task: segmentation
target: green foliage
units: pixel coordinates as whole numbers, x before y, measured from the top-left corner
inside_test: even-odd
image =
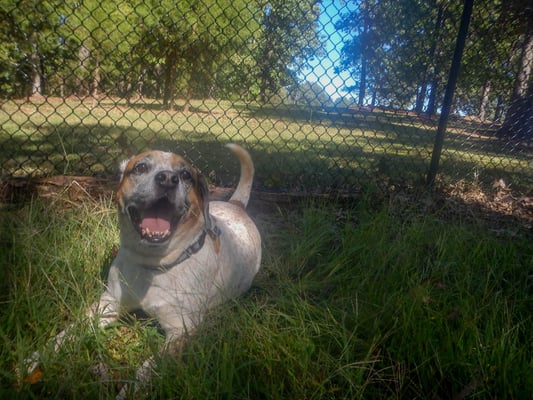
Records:
[[[324,90],[322,86],[315,82],[310,82],[306,81],[293,87],[292,87],[289,93],[291,100],[296,104],[307,106],[317,107],[321,108],[331,106],[332,102],[330,98]]]
[[[347,35],[342,51],[339,71],[350,71],[356,83],[349,91],[357,92],[359,105],[370,104],[435,113],[443,93],[454,48],[461,8],[461,2],[405,0],[397,1],[356,0],[347,3],[350,11],[343,14],[335,26]],[[501,103],[508,101],[517,73],[518,65],[516,43],[523,33],[529,9],[518,0],[509,7],[506,2],[496,0],[475,5],[457,91],[455,109],[473,116],[482,112],[482,120],[490,113],[493,119],[501,117]],[[492,90],[483,97],[483,90],[489,84]]]
[[[351,11],[343,15],[337,23],[337,28],[348,35],[342,51],[341,64],[338,69],[351,71],[357,84],[348,90],[358,91],[358,105],[368,104],[407,109],[414,108],[416,100],[424,104],[426,91],[437,91],[442,89],[448,71],[442,65],[448,65],[451,57],[455,37],[450,25],[455,23],[457,16],[457,7],[448,2],[446,7],[435,1],[430,2],[416,0],[386,1],[363,0],[349,3]],[[417,99],[417,91],[425,87],[424,94]]]
[[[147,8],[141,3],[135,5],[133,10],[141,10],[143,24],[141,32],[142,40],[139,46],[139,52],[149,55],[148,59],[140,60],[139,68],[145,70],[150,79],[157,79],[152,70],[159,65],[164,69],[165,103],[174,102],[174,89],[181,89],[183,95],[191,96],[192,92],[199,96],[206,97],[214,90],[225,92],[230,91],[230,85],[238,82],[247,75],[242,69],[251,61],[247,57],[246,46],[259,28],[255,20],[254,7],[247,2],[239,1],[226,2],[220,1],[185,2],[170,0]],[[182,76],[182,81],[178,81],[178,76]],[[242,88],[242,83],[234,89]],[[229,82],[225,83],[227,77]]]
[[[307,88],[298,89],[313,60],[322,59],[317,71],[328,68],[330,63],[340,75],[334,79],[336,85],[349,73],[352,79],[345,89],[355,95],[358,104],[437,114],[446,83],[461,11],[461,2],[406,0],[354,0],[343,2],[319,2],[315,0],[256,0],[252,1],[206,0],[191,2],[172,0],[157,1],[123,0],[103,3],[95,0],[66,0],[21,1],[7,0],[0,5],[0,96],[10,98],[32,95],[81,96],[105,94],[124,98],[147,97],[162,100],[167,108],[175,109],[177,98],[185,98],[184,110],[188,110],[191,98],[248,99],[265,103],[278,101],[287,89],[304,93]],[[523,0],[506,1],[492,0],[475,5],[454,104],[456,111],[498,121],[516,98],[515,88],[528,85],[530,60],[522,63],[520,54],[531,34],[527,29],[532,7]],[[321,12],[329,15],[336,31],[322,30]],[[330,101],[322,94],[314,102],[326,107]],[[341,37],[333,49],[326,39],[334,36]],[[298,102],[306,97],[298,93]],[[333,54],[341,52],[339,61]]]
[[[320,8],[315,0],[276,0],[258,2],[262,12],[261,24],[263,28],[260,35],[256,52],[257,66],[257,78],[259,83],[260,101],[267,102],[267,92],[276,93],[280,87],[292,85],[298,81],[298,77],[311,58],[322,54],[321,34],[317,31]]]
[[[0,95],[20,96],[32,94],[44,94],[43,81],[44,73],[54,68],[56,60],[61,54],[62,48],[57,36],[64,3],[59,1],[49,0],[36,2],[31,0],[15,1],[7,0],[0,5],[0,46],[3,50],[0,54]],[[37,79],[40,80],[37,86]]]
[[[315,55],[319,44],[316,22],[320,8],[314,2],[298,1],[269,4],[258,2],[215,0],[188,2],[173,0],[150,2],[131,0],[104,3],[92,0],[58,2],[54,0],[41,1],[3,2],[0,11],[0,36],[1,56],[0,94],[11,96],[27,95],[32,84],[40,94],[71,95],[96,95],[100,92],[128,97],[135,95],[162,98],[171,109],[178,94],[189,99],[194,95],[204,98],[216,95],[220,97],[250,95],[266,88],[274,93],[296,77],[308,59]],[[268,45],[276,49],[265,50]],[[268,22],[265,13],[268,8]]]

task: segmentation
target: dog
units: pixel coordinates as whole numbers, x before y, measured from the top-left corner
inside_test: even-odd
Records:
[[[228,144],[229,149],[236,155],[240,163],[241,174],[237,187],[228,202],[210,201],[207,181],[189,162],[176,154],[160,151],[148,151],[132,157],[121,164],[121,178],[116,197],[120,235],[120,248],[109,269],[106,287],[98,302],[89,308],[87,316],[100,327],[104,327],[117,320],[122,313],[140,309],[157,320],[165,334],[165,346],[162,352],[171,353],[178,351],[184,337],[199,324],[207,310],[247,291],[260,267],[261,259],[261,239],[258,229],[245,210],[249,200],[254,173],[253,162],[248,152],[236,144]],[[134,392],[149,382],[156,359],[152,357],[137,370]],[[55,336],[56,350],[69,336],[68,329]],[[37,368],[38,354],[34,353],[30,361],[30,370]],[[117,398],[125,398],[131,389],[124,385]]]

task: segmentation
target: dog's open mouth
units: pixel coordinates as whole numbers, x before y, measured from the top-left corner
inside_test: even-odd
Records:
[[[128,207],[128,211],[132,222],[142,239],[152,243],[161,243],[169,239],[176,228],[179,216],[175,206],[167,198],[162,198],[143,210],[133,206]]]

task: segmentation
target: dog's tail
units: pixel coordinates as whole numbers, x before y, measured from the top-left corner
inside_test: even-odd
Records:
[[[240,178],[237,187],[228,202],[236,203],[240,205],[244,208],[247,206],[249,200],[254,174],[254,167],[253,162],[248,152],[243,148],[235,144],[227,144],[226,146],[236,155],[240,163]]]

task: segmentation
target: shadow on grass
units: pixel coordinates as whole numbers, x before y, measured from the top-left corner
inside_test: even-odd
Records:
[[[385,112],[364,112],[358,111],[337,113],[315,110],[311,114],[299,107],[253,107],[249,105],[241,107],[239,112],[248,117],[267,119],[271,121],[286,119],[296,123],[333,128],[342,128],[348,131],[330,131],[318,137],[314,129],[312,139],[299,134],[288,138],[276,131],[264,133],[263,138],[247,137],[234,137],[232,141],[239,143],[250,150],[256,165],[255,189],[264,190],[310,192],[350,192],[373,183],[386,187],[391,184],[410,185],[423,182],[427,171],[434,137],[432,122],[422,124],[416,116],[390,114]],[[100,123],[86,124],[36,124],[28,120],[26,128],[33,134],[4,136],[0,138],[0,149],[5,158],[1,162],[1,177],[18,176],[83,175],[108,178],[116,175],[120,161],[142,150],[155,149],[176,152],[191,160],[208,178],[211,183],[218,186],[233,186],[238,178],[238,165],[224,145],[227,139],[214,133],[197,132],[194,126],[184,126],[175,133],[148,128],[122,127]],[[447,138],[445,151],[446,155],[440,171],[444,176],[457,177],[480,176],[486,180],[505,178],[531,183],[531,171],[522,167],[531,158],[531,151],[515,151],[509,158],[490,163],[493,157],[507,158],[496,142],[486,137],[469,137],[451,132]],[[480,161],[481,157],[488,157],[486,162]]]
[[[364,132],[384,133],[397,145],[408,147],[426,145],[432,147],[435,139],[438,117],[431,118],[424,115],[411,115],[407,113],[385,111],[377,109],[373,111],[357,110],[346,108],[317,109],[312,107],[306,108],[299,106],[246,105],[239,108],[255,118],[284,119],[305,123],[314,123],[325,126],[360,130]],[[451,152],[467,150],[478,155],[509,156],[526,162],[533,157],[533,147],[529,143],[504,140],[496,135],[497,130],[493,124],[468,121],[458,118],[452,118],[449,122],[445,145],[446,150]]]
[[[238,179],[239,171],[237,162],[228,150],[222,146],[228,142],[213,135],[199,134],[191,130],[183,130],[177,134],[163,135],[149,129],[140,130],[133,128],[123,129],[98,124],[72,125],[62,124],[58,126],[47,125],[39,127],[40,134],[29,137],[18,136],[4,139],[0,144],[3,154],[10,154],[9,158],[1,163],[6,174],[36,176],[71,175],[86,175],[107,178],[116,176],[119,163],[130,155],[146,149],[158,149],[181,154],[193,162],[212,183],[218,186],[234,185]],[[360,143],[348,144],[323,143],[294,138],[286,140],[280,139],[268,143],[239,140],[233,140],[249,149],[256,165],[256,189],[286,191],[312,191],[349,190],[362,185],[387,171],[402,170],[397,166],[389,166],[382,155],[368,151],[369,142],[376,147],[383,146],[378,138],[364,138]],[[403,157],[391,157],[389,162],[393,164],[407,161],[421,166],[424,159],[410,155],[405,161]],[[404,175],[408,176],[408,168],[404,168]]]

